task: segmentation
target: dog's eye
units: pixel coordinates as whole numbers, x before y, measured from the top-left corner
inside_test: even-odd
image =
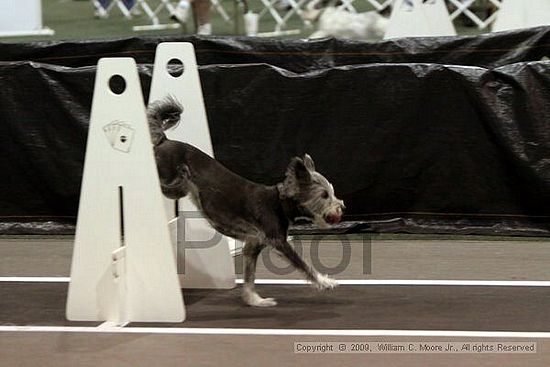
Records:
[[[324,191],[322,195],[323,200],[324,199],[328,199],[329,195],[328,191]]]

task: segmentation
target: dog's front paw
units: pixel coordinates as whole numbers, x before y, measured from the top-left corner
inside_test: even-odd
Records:
[[[243,299],[246,304],[250,306],[257,307],[272,307],[277,305],[276,299],[272,298],[263,298],[256,293],[249,293],[247,294],[243,294]]]
[[[313,283],[314,287],[321,291],[324,290],[329,290],[333,289],[338,286],[338,282],[334,279],[326,275],[323,275],[319,274],[316,279]]]
[[[275,299],[273,298],[262,298],[260,297],[259,299],[254,301],[253,303],[249,303],[250,306],[259,307],[272,307],[277,305],[277,303]]]

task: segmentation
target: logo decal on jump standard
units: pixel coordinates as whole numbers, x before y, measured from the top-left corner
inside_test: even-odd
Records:
[[[130,151],[134,136],[135,132],[133,128],[130,124],[119,121],[114,121],[103,127],[103,130],[111,146],[116,150],[127,153]]]

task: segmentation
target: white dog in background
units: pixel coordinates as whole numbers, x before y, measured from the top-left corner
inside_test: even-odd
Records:
[[[361,13],[352,13],[341,8],[331,7],[324,8],[320,15],[318,25],[318,30],[308,37],[311,38],[333,37],[357,40],[383,39],[389,20],[385,17],[376,11],[372,11]]]

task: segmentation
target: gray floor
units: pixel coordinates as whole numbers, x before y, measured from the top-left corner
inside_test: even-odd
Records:
[[[433,366],[444,367],[548,367],[550,359],[550,341],[531,339],[537,343],[538,353],[532,354],[383,354],[295,354],[293,350],[295,342],[312,341],[316,342],[335,341],[387,342],[434,341],[445,343],[449,341],[458,342],[493,342],[493,339],[480,338],[416,337],[361,337],[259,336],[179,335],[121,334],[47,333],[19,333],[1,333],[0,366],[33,367],[96,367],[100,366],[127,367],[159,367],[206,366],[219,367],[224,366],[255,367],[309,366],[322,367],[357,367],[361,366],[376,367],[429,367]],[[526,341],[522,339],[504,339],[498,341]]]
[[[550,280],[550,239],[534,240],[515,239],[511,240],[444,240],[432,239],[388,240],[348,240],[344,239],[340,240],[333,239],[319,242],[308,240],[301,240],[298,248],[308,262],[326,267],[326,272],[340,279],[455,279],[474,280],[478,279],[497,280]],[[72,238],[50,240],[38,238],[8,239],[0,237],[0,277],[13,276],[69,276],[72,251]],[[287,272],[287,263],[268,251],[262,254],[258,268],[258,278],[302,278],[297,271]],[[236,273],[242,273],[242,261],[236,257]],[[345,252],[349,252],[349,261],[346,260]]]
[[[256,366],[260,364],[266,366],[360,366],[548,366],[550,362],[550,340],[537,338],[533,333],[522,339],[448,336],[374,336],[356,337],[344,336],[232,335],[129,333],[77,333],[68,331],[62,332],[0,331],[0,366]],[[179,329],[183,327],[272,329],[433,330],[550,331],[550,322],[547,316],[550,305],[550,288],[381,286],[342,286],[332,293],[315,293],[305,285],[261,285],[259,290],[267,296],[276,296],[281,304],[274,309],[260,310],[243,307],[238,300],[238,289],[226,291],[184,291],[189,321],[183,324],[153,325],[130,324],[129,328],[146,326]],[[341,241],[331,240],[312,245],[310,240],[301,243],[303,256],[340,279],[476,279],[499,280],[550,280],[550,242],[545,239],[536,241],[515,239],[499,240],[464,239],[458,240],[413,238]],[[373,342],[480,342],[529,341],[537,343],[537,354],[294,354],[293,342],[327,340]],[[3,282],[0,286],[0,326],[98,325],[66,322],[62,317],[67,283],[23,284]],[[43,276],[69,276],[72,239],[2,238],[0,242],[0,277]],[[297,273],[283,271],[287,264],[267,253],[259,265],[258,278],[300,278]],[[236,257],[236,269],[242,261]]]
[[[187,317],[184,323],[131,323],[128,327],[211,328],[224,328],[341,330],[419,330],[537,332],[550,331],[550,318],[546,317],[550,306],[550,287],[422,286],[383,286],[343,285],[329,292],[319,292],[306,285],[257,285],[259,294],[278,299],[277,307],[267,309],[244,307],[240,299],[240,286],[230,290],[209,290],[183,289]],[[0,325],[99,326],[99,322],[94,323],[70,322],[65,319],[65,304],[67,297],[68,283],[10,283],[3,283],[0,289]]]

